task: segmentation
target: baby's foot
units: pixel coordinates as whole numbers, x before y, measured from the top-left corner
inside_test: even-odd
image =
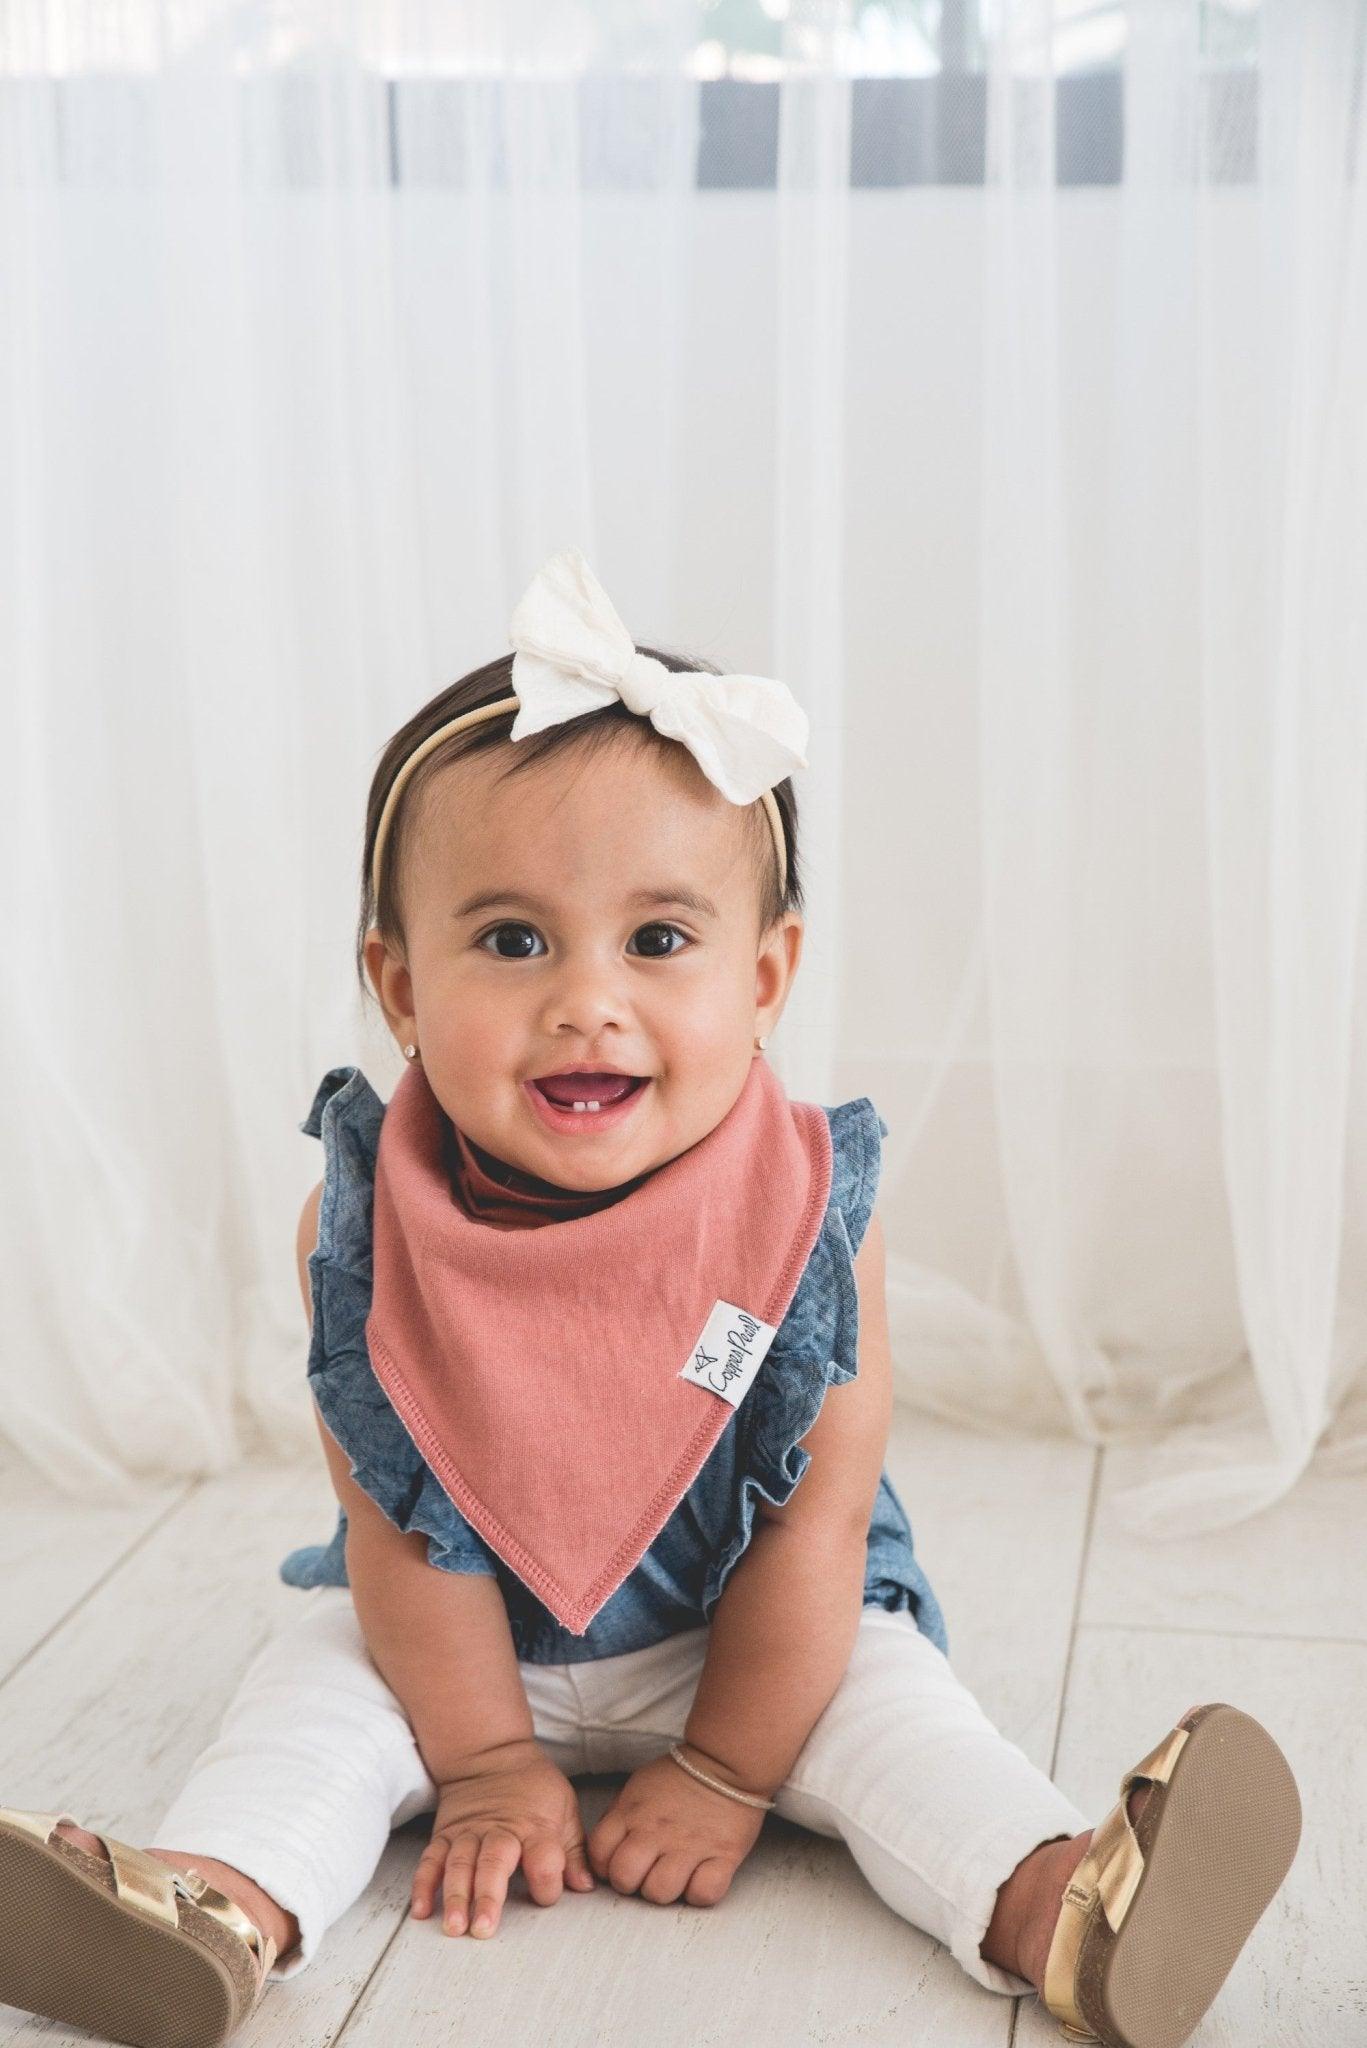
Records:
[[[1090,1844],[1094,1830],[1088,1830],[1074,1838],[1043,1844],[1022,1869],[1027,1869],[1031,1860],[1038,1863],[1034,1910],[1029,1912],[1019,1939],[1017,1973],[1024,1976],[1042,1992],[1045,1969],[1056,1926],[1061,1913],[1064,1892]],[[1155,1786],[1149,1781],[1134,1785],[1125,1804],[1132,1827],[1136,1824]]]
[[[146,1853],[180,1871],[197,1870],[213,1885],[238,1904],[261,1933],[276,1940],[277,1960],[299,1940],[298,1919],[285,1911],[244,1873],[215,1859],[151,1848]],[[94,1858],[107,1862],[109,1858],[99,1837],[71,1823],[61,1822],[55,1831]]]
[[[1018,1949],[1047,2009],[1078,2037],[1179,2046],[1199,2024],[1292,1865],[1301,1832],[1301,1801],[1289,1764],[1268,1731],[1245,1712],[1219,1701],[1185,1710],[1176,1729],[1128,1774],[1125,1807],[1112,1810],[1094,1831],[1041,1851],[1034,1906]],[[1067,1937],[1050,1999],[1044,1992],[1052,1942],[1066,1926]],[[1080,1862],[1096,1849],[1106,1868],[1087,1857],[1090,1877],[1074,1891]],[[1136,1848],[1135,1827],[1151,1840]]]
[[[107,1837],[108,1845],[71,1818],[0,1808],[0,1892],[19,1909],[0,1916],[0,2004],[45,2019],[79,2029],[81,2038],[149,2044],[175,2039],[189,2043],[226,2042],[255,2007],[264,1988],[260,1953],[252,1954],[260,1909],[237,1872],[215,1865],[202,1882],[172,1877],[178,1863],[190,1868],[190,1860]],[[149,1884],[159,1866],[163,1877]]]
[[[61,1822],[54,1832],[71,1841],[90,1855],[106,1861],[108,1857],[103,1845],[97,1836],[73,1824]]]
[[[1073,1837],[1042,1844],[1018,1870],[1035,1878],[1034,1908],[1029,1912],[1019,1937],[1016,1961],[1008,1966],[1042,1991],[1046,1963],[1061,1910],[1064,1891],[1091,1844],[1093,1829]],[[1132,1825],[1136,1824],[1154,1787],[1150,1782],[1134,1786],[1127,1799],[1127,1811]]]

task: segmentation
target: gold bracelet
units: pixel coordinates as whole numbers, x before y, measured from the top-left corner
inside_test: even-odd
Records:
[[[669,1750],[670,1757],[693,1777],[727,1796],[752,1806],[768,1810],[774,1807],[775,1801],[742,1792],[701,1771],[684,1757],[677,1743],[672,1743]]]

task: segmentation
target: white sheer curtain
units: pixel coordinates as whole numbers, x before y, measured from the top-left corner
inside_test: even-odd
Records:
[[[813,716],[813,766],[800,788],[810,888],[808,952],[772,1054],[791,1092],[833,1102],[868,1091],[892,1127],[882,1196],[900,1390],[911,1403],[1004,1427],[1166,1431],[1135,1519],[1171,1531],[1245,1513],[1289,1487],[1336,1416],[1337,1456],[1359,1457],[1367,1316],[1367,1126],[1362,1055],[1367,704],[1363,11],[1357,0],[1160,0],[1088,10],[1034,0],[925,8],[809,0],[746,12],[684,4],[367,4],[0,0],[0,636],[12,925],[4,960],[1,1430],[57,1484],[113,1495],[149,1476],[217,1469],[248,1449],[313,1455],[292,1233],[320,1154],[296,1129],[327,1066],[358,1059],[386,1094],[398,1062],[355,990],[350,955],[364,790],[388,732],[444,681],[505,648],[509,606],[546,552],[581,545],[635,634],[790,680]]]
[[[1099,213],[1059,187],[1051,9],[1039,1],[1002,8],[990,56],[984,267],[979,791],[989,1049],[1015,1310],[1031,1331],[1077,1430],[1102,1437],[1148,1414],[1196,1418],[1198,1387],[1231,1360],[1248,1427],[1231,1427],[1237,1400],[1126,1504],[1137,1525],[1157,1532],[1217,1524],[1277,1498],[1304,1467],[1367,1350],[1361,1055],[1364,865],[1367,806],[1367,296],[1367,106],[1361,87],[1366,16],[1360,4],[1264,5],[1259,62],[1239,101],[1201,49],[1207,12],[1177,0],[1148,0],[1127,10],[1123,178]],[[1251,156],[1251,182],[1234,182],[1238,155]],[[958,1359],[949,1401],[967,1388]]]

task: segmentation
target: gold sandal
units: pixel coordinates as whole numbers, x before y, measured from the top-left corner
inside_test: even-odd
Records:
[[[1119,1802],[1100,1823],[1065,1892],[1045,1971],[1042,2002],[1069,2041],[1097,2041],[1109,2048],[1182,2048],[1213,2001],[1254,1926],[1280,1886],[1297,1851],[1302,1811],[1295,1781],[1281,1749],[1256,1719],[1223,1702],[1194,1707],[1122,1781]],[[1132,1826],[1126,1806],[1132,1787],[1146,1781],[1154,1786]]]
[[[0,2002],[139,2048],[217,2048],[254,2009],[276,1956],[275,1941],[261,1933],[242,1908],[194,1871],[183,1873],[140,1850],[94,1830],[111,1859],[106,1863],[54,1832],[61,1823],[84,1827],[69,1814],[47,1815],[0,1807]]]

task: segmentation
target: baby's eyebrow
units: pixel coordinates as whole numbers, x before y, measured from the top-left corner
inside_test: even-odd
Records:
[[[686,887],[673,887],[665,889],[644,889],[634,892],[625,899],[630,907],[682,906],[701,916],[717,918],[719,914],[717,907],[707,896]]]
[[[686,908],[701,916],[716,919],[720,914],[714,902],[707,896],[686,886],[672,886],[660,888],[645,888],[632,892],[623,900],[628,908],[675,906]],[[465,900],[452,914],[460,919],[499,905],[517,905],[544,916],[551,907],[539,899],[519,892],[494,889],[479,893]]]

